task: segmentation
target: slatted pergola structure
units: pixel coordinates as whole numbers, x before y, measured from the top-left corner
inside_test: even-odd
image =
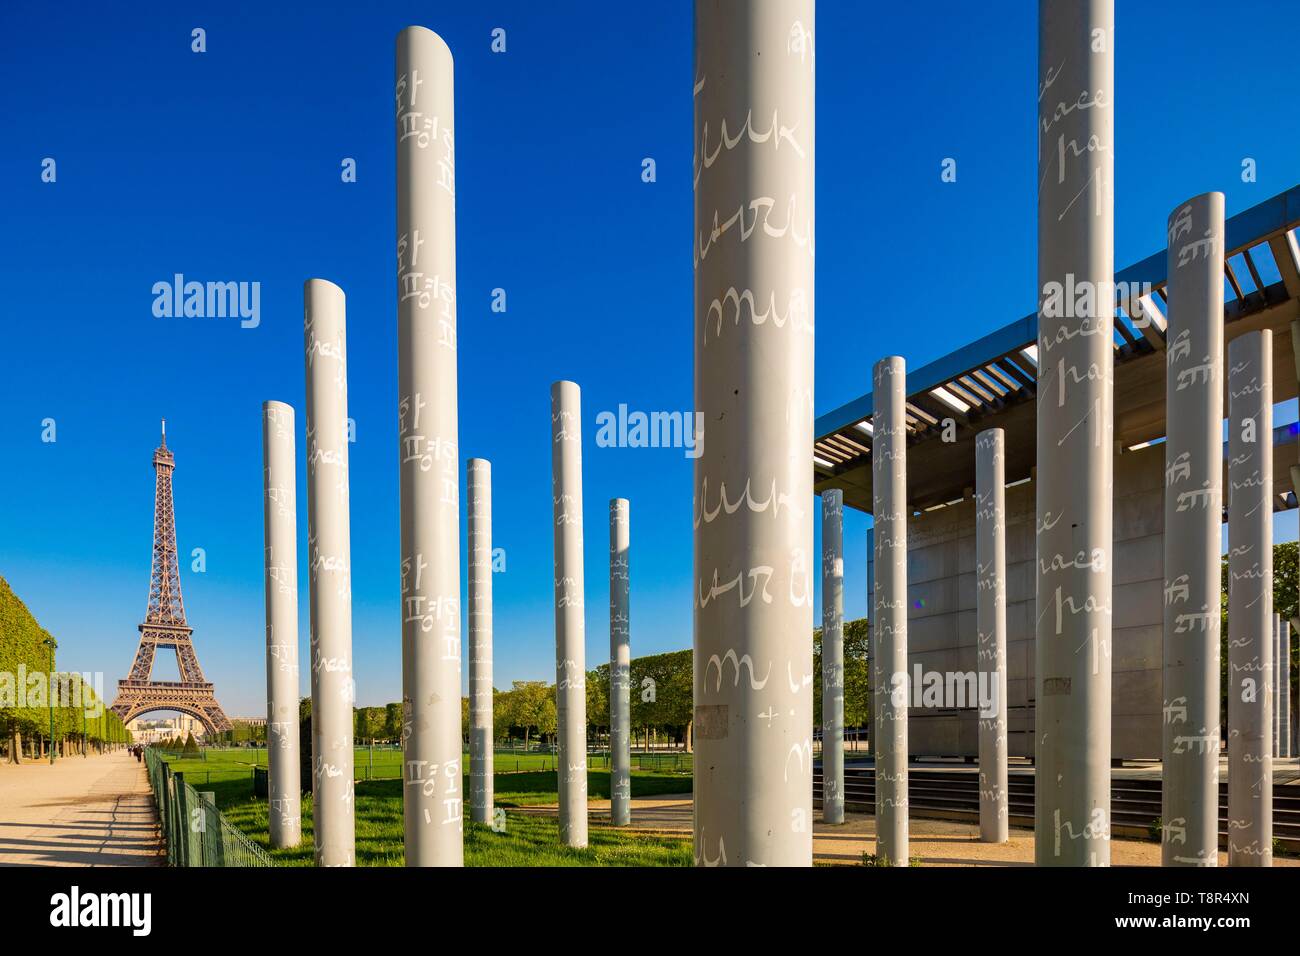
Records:
[[[915,511],[931,510],[967,498],[975,483],[975,435],[985,428],[1002,427],[1006,434],[1006,479],[1010,484],[1031,477],[1036,451],[1037,313],[1032,313],[908,374],[908,502]],[[1227,340],[1259,328],[1273,329],[1274,402],[1281,402],[1297,396],[1297,376],[1289,324],[1300,316],[1300,185],[1231,217],[1226,223],[1225,270],[1225,336]],[[1120,449],[1138,448],[1165,437],[1166,296],[1166,250],[1162,249],[1116,274],[1114,434]],[[814,453],[814,489],[842,488],[845,505],[871,512],[872,395],[868,393],[816,419]],[[1293,451],[1275,455],[1275,511],[1297,507],[1288,467],[1296,462],[1294,425],[1275,429],[1275,444],[1292,444]],[[956,441],[942,441],[945,419],[955,422]]]

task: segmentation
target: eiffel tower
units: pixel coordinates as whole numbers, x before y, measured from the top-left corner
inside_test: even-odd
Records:
[[[171,476],[176,462],[165,441],[165,423],[163,419],[161,444],[153,456],[156,479],[153,556],[149,600],[145,620],[138,626],[141,636],[129,677],[118,682],[118,695],[111,708],[125,723],[147,712],[170,710],[187,714],[199,720],[210,734],[231,730],[231,724],[215,697],[213,684],[205,680],[191,640],[192,629],[186,623],[179,577]],[[151,678],[156,651],[159,647],[175,649],[181,679],[177,682],[156,681]]]

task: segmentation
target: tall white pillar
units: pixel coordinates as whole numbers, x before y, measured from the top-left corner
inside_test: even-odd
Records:
[[[611,766],[611,819],[614,826],[625,826],[631,823],[630,698],[630,501],[617,497],[609,502],[610,540],[610,695],[609,699]]]
[[[1290,648],[1289,637],[1290,625],[1281,615],[1275,613],[1273,617],[1275,638],[1274,643],[1274,719],[1276,744],[1273,756],[1283,758],[1290,757],[1290,729],[1289,658]]]
[[[1114,287],[1113,282],[1114,0],[1039,0],[1038,247],[1037,552],[1035,700],[1035,860],[1041,866],[1108,866],[1110,861],[1110,817]]]
[[[339,287],[323,279],[310,279],[305,285],[306,416],[311,655],[312,661],[313,822],[317,866],[354,866],[354,682],[352,664],[352,646],[345,296]]]
[[[267,702],[268,811],[270,841],[273,848],[296,847],[301,841],[301,782],[299,726],[298,602],[296,532],[296,455],[294,410],[289,404],[268,400],[263,406],[264,493]]]
[[[986,688],[988,707],[981,706],[978,721],[980,831],[983,842],[1002,843],[1009,839],[1006,642],[1005,479],[1004,432],[999,427],[980,432],[976,439],[976,504],[977,634],[978,688]]]
[[[556,655],[557,756],[560,838],[566,846],[583,847],[588,843],[587,792],[583,523],[580,386],[570,381],[558,381],[551,386],[554,544],[554,576]]]
[[[1281,640],[1281,662],[1280,669],[1282,677],[1281,686],[1282,690],[1279,708],[1282,714],[1282,723],[1283,757],[1295,756],[1292,740],[1291,699],[1290,683],[1291,631],[1289,621],[1280,618]]]
[[[1288,649],[1285,664],[1288,673],[1287,682],[1287,709],[1288,725],[1291,729],[1288,736],[1288,755],[1297,756],[1296,729],[1296,722],[1291,720],[1291,707],[1289,690],[1290,644],[1293,631],[1300,635],[1300,616],[1288,621],[1284,619],[1283,623]],[[1290,332],[1296,379],[1300,383],[1300,320],[1294,318],[1290,324]],[[1300,464],[1292,463],[1290,467],[1291,487],[1295,495],[1300,499]]]
[[[1243,334],[1232,341],[1228,347],[1229,531],[1229,591],[1228,750],[1229,762],[1228,853],[1230,866],[1272,866],[1272,722],[1273,694],[1272,427],[1272,332],[1266,329]]]
[[[461,647],[459,491],[453,62],[450,50],[438,35],[422,27],[408,27],[398,35],[396,46],[397,258],[399,427],[400,466],[405,863],[409,866],[459,866],[463,864],[461,698]]]
[[[1167,423],[1164,535],[1162,864],[1166,866],[1217,866],[1218,855],[1220,723],[1222,496],[1224,196],[1208,192],[1179,205],[1167,219],[1168,304],[1166,397]]]
[[[470,644],[469,657],[471,799],[471,819],[478,823],[491,823],[493,804],[493,654],[491,467],[487,460],[474,458],[467,463],[468,509],[469,600],[468,615]]]
[[[695,406],[708,424],[694,473],[694,855],[698,866],[810,866],[812,861],[813,593],[817,573],[812,510],[814,251],[814,0],[736,3],[731,0],[698,0],[695,4],[694,136]]]
[[[1281,616],[1275,613],[1272,615],[1273,669],[1273,700],[1274,698],[1272,733],[1272,752],[1274,759],[1283,756],[1282,720],[1281,665]]]
[[[873,369],[873,405],[872,477],[875,556],[875,602],[872,631],[875,788],[877,838],[877,854],[894,866],[909,866],[908,754],[907,579],[906,375],[904,359],[896,356],[880,360]]]
[[[866,598],[866,615],[870,629],[869,634],[873,632],[876,624],[875,617],[875,530],[872,526],[866,530]],[[876,747],[876,729],[874,719],[874,702],[873,707],[868,709],[867,720],[867,749],[874,754]],[[874,700],[873,670],[869,662],[869,692]]]
[[[822,818],[827,825],[844,823],[844,671],[843,648],[843,492],[839,489],[828,489],[821,494],[822,526],[822,635],[821,647],[822,667]]]

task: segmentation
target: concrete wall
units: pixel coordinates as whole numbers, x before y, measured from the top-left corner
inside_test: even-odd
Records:
[[[1113,693],[1112,758],[1159,758],[1161,753],[1161,705],[1163,582],[1163,504],[1164,446],[1158,445],[1115,457],[1113,620]],[[908,531],[909,676],[918,662],[926,671],[976,671],[975,504],[969,500],[910,518]],[[1008,752],[1011,757],[1033,757],[1034,653],[1034,548],[1035,494],[1033,481],[1006,489],[1006,513]],[[908,715],[911,755],[978,755],[977,711],[912,707]]]

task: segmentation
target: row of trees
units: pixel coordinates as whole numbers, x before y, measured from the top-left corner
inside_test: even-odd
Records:
[[[634,659],[631,663],[631,712],[633,726],[648,727],[681,741],[691,720],[691,651],[682,651]],[[549,739],[557,729],[554,685],[543,681],[515,681],[508,690],[493,690],[494,737],[500,742],[513,737],[529,742]],[[357,738],[395,741],[401,739],[402,711],[400,703],[390,703],[385,706],[356,708],[356,734]],[[590,733],[599,734],[608,730],[608,699],[609,669],[606,663],[587,675],[587,715]],[[462,733],[469,738],[469,698],[462,698]]]
[[[692,650],[683,650],[632,659],[630,666],[630,725],[642,734],[690,748],[693,716]],[[535,741],[548,742],[557,731],[555,685],[542,681],[515,681],[508,690],[493,690],[493,731],[495,740],[522,739],[526,746]],[[845,623],[845,721],[848,726],[865,726],[870,712],[867,657],[870,632],[865,618]],[[597,739],[609,734],[609,665],[605,663],[586,674],[586,713],[589,737]],[[401,704],[393,702],[385,706],[356,708],[356,738],[366,740],[400,741],[402,721]],[[821,630],[814,631],[814,713],[820,714],[821,684]],[[468,698],[462,698],[462,735],[468,740],[470,722]],[[303,708],[304,720],[310,713],[309,700]]]
[[[231,729],[207,738],[207,742],[225,746],[264,746],[267,738],[267,729],[265,723],[252,724],[239,720],[234,720]]]
[[[79,747],[92,743],[125,743],[131,738],[119,718],[108,710],[93,686],[78,672],[55,672],[57,642],[37,621],[4,578],[0,576],[0,735],[0,747],[11,761],[24,751],[24,739],[31,745],[34,740],[63,747],[70,741]]]
[[[682,743],[687,740],[692,716],[691,689],[691,651],[687,650],[632,659],[630,705],[632,725]],[[529,743],[548,740],[558,731],[554,685],[543,681],[515,681],[508,690],[493,690],[494,737],[498,742],[517,737]],[[356,736],[360,739],[398,741],[401,735],[402,709],[399,702],[384,706],[356,708]],[[587,717],[590,735],[599,736],[609,731],[609,665],[604,664],[587,674]],[[462,733],[469,739],[469,698],[462,698]],[[304,717],[310,713],[309,701],[303,708]]]
[[[163,750],[180,753],[184,756],[196,756],[200,754],[200,749],[197,741],[191,731],[184,739],[178,736],[157,741],[155,746]]]

